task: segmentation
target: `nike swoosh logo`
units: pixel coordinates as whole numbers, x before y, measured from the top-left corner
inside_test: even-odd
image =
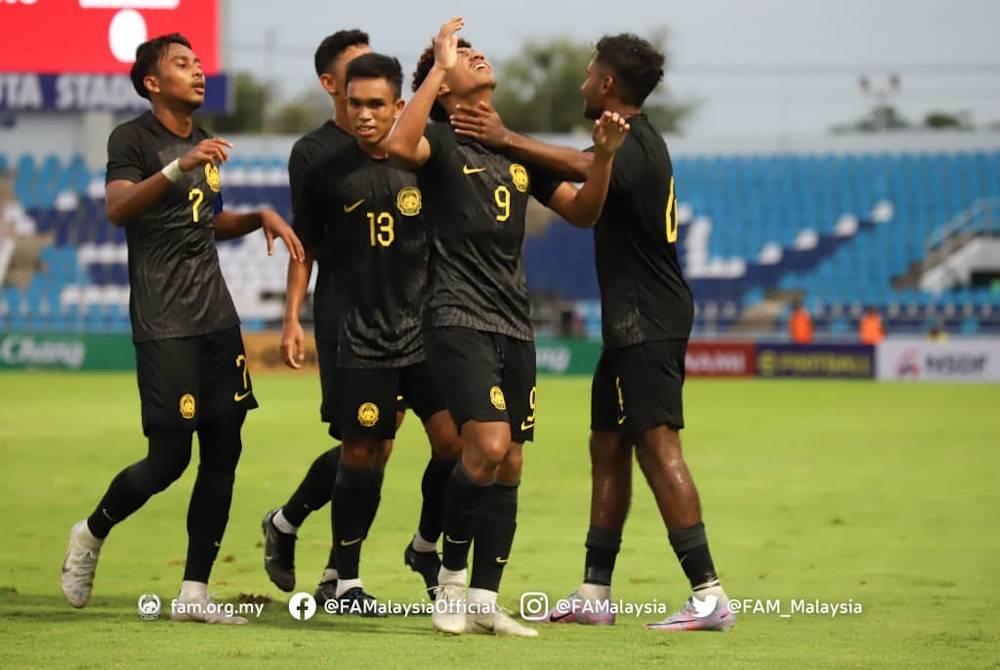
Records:
[[[350,205],[344,205],[343,208],[344,213],[349,213],[353,211],[357,208],[364,202],[364,197],[358,201]]]
[[[454,544],[466,544],[470,542],[471,542],[471,538],[467,540],[461,541],[452,539],[451,537],[446,534],[445,536],[445,540]]]
[[[627,419],[627,415],[618,419],[618,425],[623,425],[624,423]]]
[[[243,394],[235,393],[234,396],[234,401],[236,402],[240,402],[250,395],[252,391],[247,391],[247,392]]]
[[[355,539],[348,541],[341,540],[340,545],[343,547],[350,546],[358,543],[362,541],[363,538],[360,537]]]
[[[528,430],[534,428],[535,424],[534,422],[530,423],[530,424],[526,422],[523,421],[521,424],[521,430]]]
[[[508,562],[509,558],[502,558],[498,556],[495,559],[496,563],[501,564],[505,564]]]
[[[549,616],[549,622],[557,622],[571,615],[573,612],[568,612],[564,613],[555,613]]]
[[[471,168],[467,165],[463,165],[463,172],[465,175],[469,175],[485,171],[486,168]]]

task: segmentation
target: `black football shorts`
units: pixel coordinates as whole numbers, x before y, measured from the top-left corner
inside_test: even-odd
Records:
[[[684,428],[682,393],[685,371],[686,339],[647,342],[623,348],[607,349],[602,352],[593,378],[591,398],[591,430],[610,431],[633,436],[655,426],[666,425],[676,430]]]
[[[143,431],[147,436],[151,430],[192,430],[234,410],[246,411],[257,408],[240,330],[236,327],[196,336],[147,341],[136,343],[137,379],[141,402]]]
[[[469,420],[486,422],[501,421],[509,423],[513,441],[522,443],[533,440],[536,408],[536,364],[534,343],[494,333],[459,327],[434,327],[424,331],[424,344],[428,363],[459,430]]]

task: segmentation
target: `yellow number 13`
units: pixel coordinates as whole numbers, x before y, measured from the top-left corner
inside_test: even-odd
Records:
[[[387,212],[376,213],[370,212],[366,214],[370,225],[370,245],[373,247],[378,246],[387,247],[391,245],[395,238],[394,227],[394,220],[391,214]]]

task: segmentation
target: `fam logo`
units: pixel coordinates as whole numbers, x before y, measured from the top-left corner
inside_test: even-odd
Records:
[[[210,189],[216,193],[220,192],[221,186],[221,180],[219,168],[210,162],[205,164],[204,169],[206,180]]]
[[[193,395],[187,392],[186,394],[182,395],[179,402],[179,411],[183,419],[190,419],[194,418],[196,411],[195,399]]]
[[[491,402],[496,409],[500,411],[506,411],[506,403],[504,394],[502,390],[499,386],[493,386],[490,390],[490,398]]]
[[[361,426],[368,428],[375,426],[379,418],[379,410],[376,404],[369,402],[364,402],[358,409],[357,419]]]
[[[899,357],[896,367],[896,377],[899,379],[919,379],[921,375],[921,367],[920,363],[921,357],[921,352],[915,349],[908,349]]]
[[[417,187],[409,186],[403,188],[398,192],[396,203],[398,209],[404,216],[413,217],[419,214],[422,206],[421,193]]]
[[[143,620],[153,620],[157,619],[161,611],[161,601],[157,594],[153,593],[144,593],[139,598],[137,602],[137,607],[139,615]]]
[[[529,185],[529,178],[528,173],[525,167],[517,162],[510,165],[510,172],[515,188],[519,191],[523,193],[527,192]]]

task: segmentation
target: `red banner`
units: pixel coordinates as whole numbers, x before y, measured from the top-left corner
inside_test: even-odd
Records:
[[[206,74],[220,73],[218,0],[0,0],[0,72],[71,73],[128,73],[138,43],[165,33],[180,32],[191,42]]]
[[[686,359],[686,376],[735,377],[746,377],[755,375],[755,344],[747,342],[690,341],[688,345]]]

